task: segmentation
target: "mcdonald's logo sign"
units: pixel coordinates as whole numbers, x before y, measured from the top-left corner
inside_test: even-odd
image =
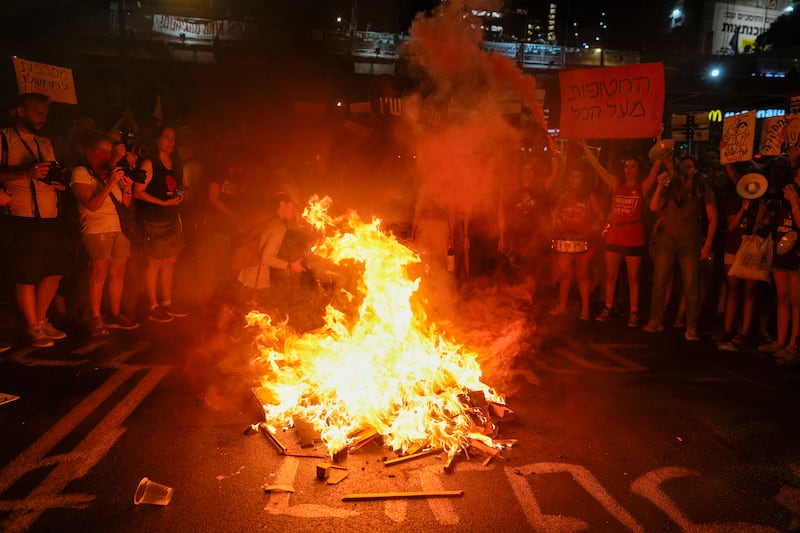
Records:
[[[711,122],[722,122],[723,120],[723,114],[721,110],[719,109],[709,110],[707,117],[708,115],[708,121]]]

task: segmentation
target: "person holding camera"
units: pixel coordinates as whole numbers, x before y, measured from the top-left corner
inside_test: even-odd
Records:
[[[106,133],[96,131],[87,136],[84,165],[75,167],[72,172],[71,188],[78,201],[82,239],[90,259],[89,300],[91,317],[87,325],[91,336],[108,336],[110,328],[131,330],[140,325],[120,312],[124,284],[126,264],[131,252],[131,243],[122,231],[115,202],[129,207],[132,197],[133,181],[119,165],[119,157],[114,161],[112,140]],[[101,314],[101,306],[107,279],[110,317],[104,321]]]
[[[0,135],[2,139],[0,173],[0,180],[14,200],[10,216],[12,274],[18,304],[27,325],[30,345],[38,348],[54,346],[54,341],[66,338],[66,333],[53,327],[47,318],[47,311],[58,289],[68,258],[63,229],[59,221],[58,191],[66,190],[66,177],[63,168],[56,163],[52,143],[42,132],[47,122],[49,107],[48,96],[38,93],[24,93],[18,99],[13,126],[3,129]]]
[[[144,274],[145,288],[149,306],[148,319],[157,322],[170,322],[173,318],[189,316],[187,312],[174,305],[172,301],[172,288],[177,257],[184,247],[185,243],[179,207],[184,198],[182,184],[182,168],[178,159],[174,154],[176,143],[176,130],[172,127],[162,126],[155,136],[156,147],[151,158],[143,161],[140,168],[145,172],[145,180],[135,183],[134,192],[142,218],[144,237],[144,252],[146,259]],[[160,281],[160,301],[158,287]]]

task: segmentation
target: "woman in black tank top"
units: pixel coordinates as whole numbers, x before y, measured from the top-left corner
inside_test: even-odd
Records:
[[[141,166],[147,176],[146,181],[135,185],[135,196],[138,201],[137,208],[141,216],[145,238],[144,249],[146,260],[144,273],[146,293],[149,305],[148,319],[159,322],[167,322],[176,317],[188,316],[186,312],[177,308],[172,302],[172,289],[175,262],[184,245],[183,233],[179,213],[179,206],[185,197],[181,194],[182,174],[180,164],[174,156],[176,133],[174,128],[165,125],[156,135],[156,149],[152,158],[144,161]],[[161,280],[159,300],[158,284]]]

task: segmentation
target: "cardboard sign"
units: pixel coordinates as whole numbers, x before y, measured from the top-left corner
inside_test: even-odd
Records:
[[[759,151],[762,155],[769,156],[780,155],[784,142],[784,129],[788,121],[789,116],[780,116],[767,118],[763,121],[760,140]]]
[[[655,137],[661,125],[665,98],[663,65],[659,62],[603,68],[568,71],[559,74],[561,95],[560,137],[573,139],[638,138]]]
[[[723,126],[723,136],[720,146],[720,160],[722,164],[738,162],[751,160],[753,156],[753,149],[755,133],[756,117],[756,111],[750,111],[745,113],[730,116],[724,119]]]
[[[77,104],[76,92],[71,69],[62,67],[44,64],[13,57],[13,62],[16,74],[18,89],[20,94],[35,92],[47,95],[51,101],[72,104]]]

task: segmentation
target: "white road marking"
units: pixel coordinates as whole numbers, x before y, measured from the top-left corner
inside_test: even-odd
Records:
[[[531,526],[538,530],[549,531],[581,530],[588,528],[588,524],[579,519],[557,515],[543,515],[530,486],[525,477],[532,474],[551,474],[564,472],[569,473],[576,482],[597,501],[613,516],[630,531],[639,532],[644,531],[643,527],[607,492],[596,478],[584,466],[560,463],[536,463],[518,467],[506,467],[505,471],[520,504]]]
[[[672,479],[689,476],[698,476],[698,473],[685,468],[672,466],[653,470],[635,480],[631,485],[631,491],[647,499],[664,512],[683,531],[691,533],[728,533],[779,532],[775,528],[755,524],[743,523],[697,524],[693,522],[679,509],[677,505],[661,488],[661,484]]]
[[[170,367],[153,367],[133,388],[94,428],[74,449],[74,454],[82,459],[75,461],[60,462],[47,476],[23,501],[33,500],[40,503],[39,507],[14,511],[0,525],[0,529],[9,533],[28,529],[45,510],[62,504],[61,493],[71,481],[85,476],[108,452],[126,430],[121,426],[128,417],[170,371]],[[62,439],[55,439],[58,435],[66,436],[69,425],[59,423],[18,457],[0,473],[0,493],[18,478],[19,474],[39,468],[39,462],[50,449]],[[121,369],[96,391],[89,397],[93,402],[82,402],[65,417],[73,428],[96,408],[94,402],[113,393],[125,381],[113,378],[118,374],[126,375],[125,369]]]
[[[307,518],[347,518],[359,515],[359,512],[315,504],[306,504],[290,505],[289,501],[292,494],[287,492],[277,493],[271,491],[267,504],[264,509],[271,514]],[[282,462],[275,477],[273,484],[294,486],[300,461],[295,457],[285,457]]]
[[[405,521],[407,514],[408,502],[404,500],[387,500],[384,504],[384,513],[389,519],[396,523],[401,523]]]

